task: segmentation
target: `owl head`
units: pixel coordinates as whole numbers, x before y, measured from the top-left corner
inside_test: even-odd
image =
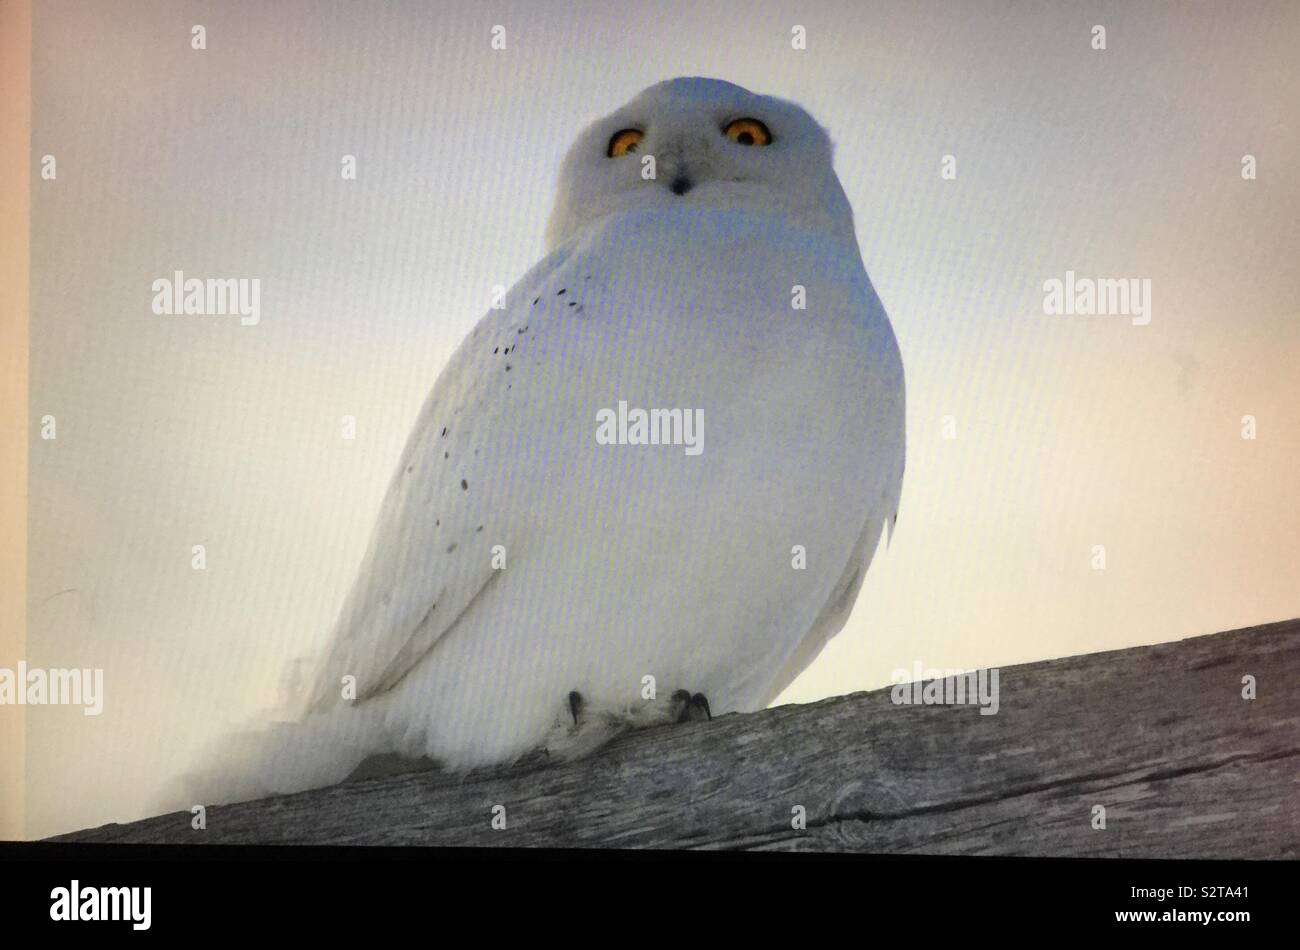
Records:
[[[652,85],[613,113],[591,124],[580,134],[561,165],[557,198],[547,226],[547,249],[560,245],[608,215],[650,207],[668,211],[724,208],[782,215],[811,230],[845,229],[852,236],[852,212],[833,169],[830,137],[806,111],[791,102],[754,93],[725,81],[703,78],[678,78]]]

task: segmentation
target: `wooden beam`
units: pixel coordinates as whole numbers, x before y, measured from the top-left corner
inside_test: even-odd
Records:
[[[53,840],[89,842],[347,844],[548,847],[713,848],[947,854],[1231,858],[1300,858],[1300,619],[1182,641],[1002,668],[997,714],[983,716],[975,705],[896,705],[887,689],[628,734],[584,761],[562,764],[539,762],[459,777],[427,769],[349,782],[322,790],[208,809],[206,830],[192,830],[189,812],[79,832]],[[494,806],[504,806],[505,829],[493,829]],[[1243,698],[1244,677],[1254,677],[1256,698]],[[806,827],[795,827],[799,808],[806,814]]]

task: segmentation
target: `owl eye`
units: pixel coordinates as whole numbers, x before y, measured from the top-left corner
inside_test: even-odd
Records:
[[[728,138],[740,145],[749,146],[755,145],[766,146],[771,142],[771,135],[764,123],[752,118],[740,118],[729,123],[723,131]]]
[[[636,151],[638,144],[645,135],[642,131],[635,129],[624,129],[614,134],[608,144],[607,153],[608,157],[618,157],[630,152]]]

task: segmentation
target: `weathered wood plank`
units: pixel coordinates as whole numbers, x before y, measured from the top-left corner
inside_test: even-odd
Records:
[[[1073,657],[1001,669],[999,713],[981,717],[976,707],[894,705],[888,689],[625,735],[588,760],[457,776],[426,770],[350,782],[328,789],[209,809],[207,830],[192,831],[188,812],[80,832],[53,840],[86,842],[355,844],[844,850],[880,853],[1235,858],[1300,858],[1300,619],[1154,646]],[[494,805],[506,806],[506,830],[490,827]],[[1257,680],[1257,699],[1243,699],[1242,677]],[[807,829],[791,827],[794,806],[806,808]],[[1093,806],[1106,808],[1106,829],[1093,829]]]

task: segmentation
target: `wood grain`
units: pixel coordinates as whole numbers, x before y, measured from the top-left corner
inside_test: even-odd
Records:
[[[981,716],[976,706],[895,705],[887,689],[628,734],[586,760],[559,765],[538,760],[509,769],[458,776],[427,769],[353,781],[322,790],[208,809],[206,831],[192,831],[189,812],[83,831],[52,840],[80,842],[350,844],[537,847],[754,849],[891,853],[1283,859],[1300,857],[1300,619],[1176,642],[1001,668],[997,715]],[[493,806],[505,807],[506,829],[492,829]],[[1256,679],[1257,698],[1243,699],[1243,676]],[[1093,828],[1094,805],[1105,808],[1105,830]],[[796,805],[806,810],[806,829],[792,827]]]

